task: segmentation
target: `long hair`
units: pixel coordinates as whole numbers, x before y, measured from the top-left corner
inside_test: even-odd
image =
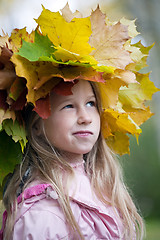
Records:
[[[5,231],[5,239],[8,240],[12,233],[14,225],[14,219],[16,215],[17,205],[17,195],[21,193],[27,186],[31,182],[36,179],[39,179],[40,181],[52,184],[59,197],[59,202],[63,211],[69,226],[83,239],[81,232],[72,212],[70,205],[68,193],[64,190],[62,171],[67,173],[68,181],[71,180],[74,175],[73,169],[61,155],[59,151],[51,145],[46,137],[45,131],[41,123],[41,134],[37,134],[36,129],[41,120],[39,116],[34,111],[28,115],[30,117],[26,121],[28,136],[28,145],[21,164],[16,169],[8,185],[4,195],[3,201],[8,213],[7,221]],[[91,185],[96,195],[103,203],[117,208],[120,214],[124,227],[124,233],[125,239],[133,239],[136,234],[137,239],[142,239],[144,227],[142,218],[137,211],[135,204],[134,204],[124,183],[121,168],[117,159],[106,144],[105,140],[101,132],[98,139],[91,151],[85,155],[85,170],[91,182]],[[92,88],[96,98],[99,115],[102,111],[100,95],[96,83],[91,83]]]

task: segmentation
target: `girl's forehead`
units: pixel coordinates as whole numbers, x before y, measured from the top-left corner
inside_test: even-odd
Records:
[[[90,82],[85,80],[79,80],[72,88],[72,93],[75,94],[80,94],[84,93],[84,95],[93,94],[93,92]]]

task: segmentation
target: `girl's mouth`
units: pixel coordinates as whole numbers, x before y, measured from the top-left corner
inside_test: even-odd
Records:
[[[78,131],[73,134],[74,135],[81,137],[87,137],[91,135],[92,135],[94,134],[90,131]]]

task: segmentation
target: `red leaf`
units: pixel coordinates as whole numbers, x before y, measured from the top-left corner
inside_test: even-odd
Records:
[[[11,110],[16,110],[14,111],[22,110],[24,107],[27,101],[26,96],[27,92],[27,88],[25,88],[21,93],[17,100],[11,105]]]
[[[72,91],[71,90],[75,83],[76,84],[78,82],[77,80],[73,82],[64,82],[63,80],[57,84],[57,85],[51,90],[57,94],[65,96],[72,95]]]
[[[20,96],[24,90],[26,86],[26,80],[24,78],[16,77],[16,78],[12,85],[11,86],[10,91],[10,95],[9,95],[12,99],[16,101]]]
[[[32,110],[36,112],[37,112],[39,116],[43,119],[47,119],[51,114],[51,108],[49,95],[47,95],[46,98],[42,98],[36,101],[36,105],[34,109]]]

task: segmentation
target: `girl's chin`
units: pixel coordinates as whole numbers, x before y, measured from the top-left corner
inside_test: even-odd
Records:
[[[92,150],[90,149],[86,149],[74,151],[67,151],[62,149],[58,151],[60,152],[60,154],[65,157],[72,158],[83,158],[83,154],[84,155],[90,152]]]
[[[64,154],[65,152],[66,154],[69,153],[75,155],[83,155],[88,153],[92,150],[93,146],[91,147],[85,148],[87,147],[81,148],[77,148],[71,149],[73,148],[68,149],[62,148],[56,148],[58,149],[60,150],[58,151]]]

